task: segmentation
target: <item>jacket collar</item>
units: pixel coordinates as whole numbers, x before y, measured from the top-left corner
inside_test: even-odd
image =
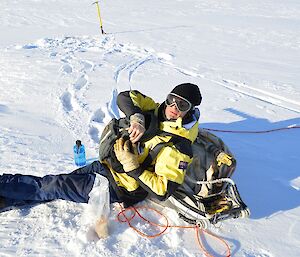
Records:
[[[194,142],[198,134],[198,128],[199,124],[197,119],[195,119],[189,123],[183,125],[182,122],[182,118],[179,118],[175,121],[164,121],[159,124],[161,130],[167,132],[181,136],[188,139],[193,142]]]

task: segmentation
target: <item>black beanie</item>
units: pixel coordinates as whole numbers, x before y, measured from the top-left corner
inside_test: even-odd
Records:
[[[170,92],[176,94],[187,100],[194,106],[200,105],[201,101],[202,101],[202,97],[198,86],[194,84],[188,83],[185,83],[178,85]]]

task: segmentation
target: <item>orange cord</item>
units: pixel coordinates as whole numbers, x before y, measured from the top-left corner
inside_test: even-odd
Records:
[[[153,208],[142,206],[134,207],[130,207],[125,209],[120,206],[122,209],[117,216],[118,221],[122,223],[127,223],[129,227],[133,229],[136,232],[143,237],[150,238],[154,238],[160,236],[165,233],[168,228],[189,229],[195,229],[196,235],[196,239],[199,246],[206,256],[210,257],[214,256],[207,251],[202,242],[201,237],[201,233],[204,237],[204,233],[220,241],[226,248],[226,257],[230,257],[231,255],[230,248],[227,242],[223,239],[214,234],[213,233],[203,229],[200,229],[198,225],[190,226],[183,226],[169,225],[169,221],[167,217],[163,214],[157,210]],[[131,221],[137,216],[145,222],[153,226],[163,228],[160,232],[153,234],[147,234],[142,232],[134,226],[132,225]],[[145,218],[138,210],[145,210],[154,212],[160,216],[163,217],[166,223],[165,225],[155,223]],[[130,217],[125,216],[129,211],[131,212]]]
[[[167,217],[161,213],[156,210],[152,208],[144,207],[140,206],[142,207],[130,207],[122,210],[118,213],[117,217],[119,222],[126,222],[129,226],[131,228],[135,231],[140,235],[144,237],[150,238],[154,238],[159,236],[163,234],[168,228],[169,227],[169,223]],[[163,230],[153,235],[149,235],[142,232],[132,225],[131,222],[136,215],[136,214],[143,220],[148,223],[154,226],[164,227],[163,228]],[[148,209],[155,212],[160,215],[166,220],[166,224],[165,226],[154,223],[150,221],[145,218],[139,213],[137,209]],[[133,211],[133,213],[131,217],[129,219],[126,215],[126,212],[129,210]],[[122,214],[125,219],[126,220],[122,220],[120,217]]]

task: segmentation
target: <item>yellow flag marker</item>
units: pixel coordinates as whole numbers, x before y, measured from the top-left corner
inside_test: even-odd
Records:
[[[92,4],[96,4],[97,11],[100,24],[101,33],[104,34],[106,34],[103,29],[102,19],[101,18],[101,14],[100,10],[99,1],[97,1]]]

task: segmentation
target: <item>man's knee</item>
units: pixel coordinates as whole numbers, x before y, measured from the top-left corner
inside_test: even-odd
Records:
[[[103,167],[102,165],[99,161],[95,161],[83,167],[77,169],[72,172],[72,174],[78,174],[95,173],[100,173],[100,170],[104,168]]]

